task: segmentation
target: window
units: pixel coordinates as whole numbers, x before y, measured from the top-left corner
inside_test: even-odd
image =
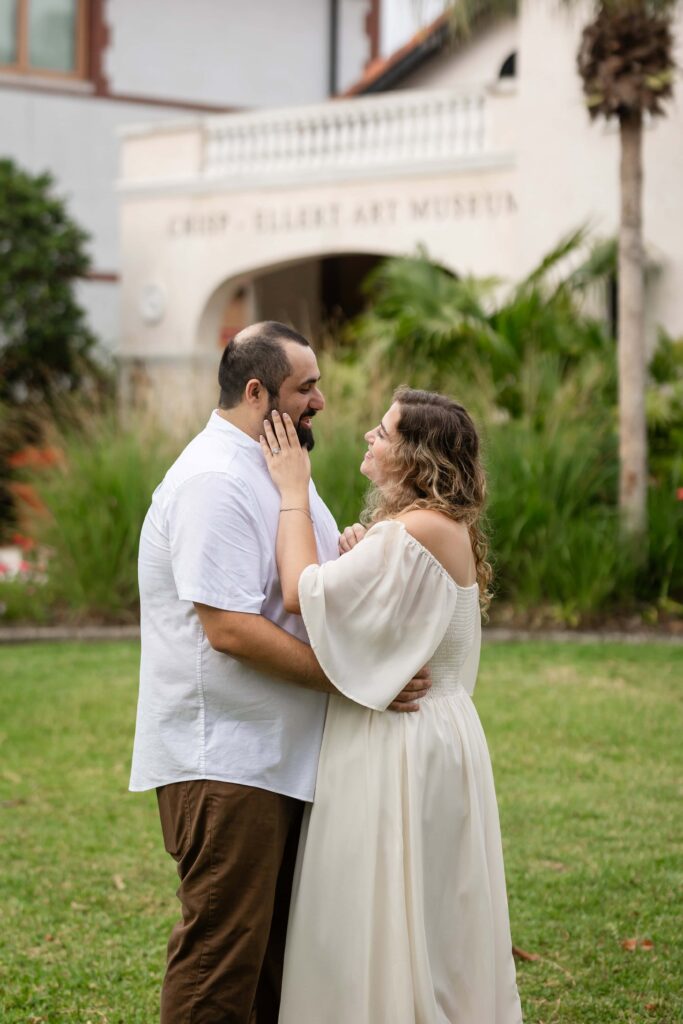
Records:
[[[501,79],[511,78],[515,78],[517,73],[517,54],[515,50],[507,57],[501,66],[498,77]]]
[[[0,0],[0,69],[25,74],[53,76],[65,78],[83,78],[86,74],[86,0]]]

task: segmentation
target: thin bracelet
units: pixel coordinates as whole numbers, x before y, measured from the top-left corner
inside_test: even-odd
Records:
[[[313,522],[313,518],[310,512],[304,508],[294,507],[288,508],[281,508],[279,512],[299,511],[307,515],[312,524]]]

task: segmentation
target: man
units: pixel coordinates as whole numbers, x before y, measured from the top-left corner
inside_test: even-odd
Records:
[[[305,338],[282,324],[267,322],[244,329],[224,350],[219,369],[220,402],[203,431],[185,449],[156,490],[142,529],[139,562],[142,644],[139,700],[130,789],[136,791],[156,788],[165,847],[177,862],[183,918],[171,932],[161,1006],[161,1024],[264,1024],[277,1023],[284,945],[293,869],[304,802],[312,800],[328,693],[335,692],[308,646],[302,619],[284,611],[274,551],[281,501],[266,468],[258,441],[265,419],[276,409],[291,416],[302,444],[313,447],[312,418],[324,408],[316,358]],[[321,561],[338,557],[337,526],[311,482],[308,501]],[[395,710],[411,710],[428,685],[421,675],[398,697]]]

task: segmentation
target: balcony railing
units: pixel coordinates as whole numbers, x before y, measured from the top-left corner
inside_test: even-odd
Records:
[[[260,183],[273,182],[313,175],[323,177],[355,176],[388,168],[397,169],[404,165],[458,164],[487,155],[486,96],[483,90],[465,92],[441,91],[405,92],[325,103],[315,106],[251,112],[207,118],[204,122],[202,176],[206,179]]]

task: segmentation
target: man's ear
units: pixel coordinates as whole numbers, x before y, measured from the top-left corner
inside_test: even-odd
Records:
[[[252,378],[247,383],[245,390],[245,400],[251,405],[259,403],[262,397],[264,389],[262,383],[256,378]]]

